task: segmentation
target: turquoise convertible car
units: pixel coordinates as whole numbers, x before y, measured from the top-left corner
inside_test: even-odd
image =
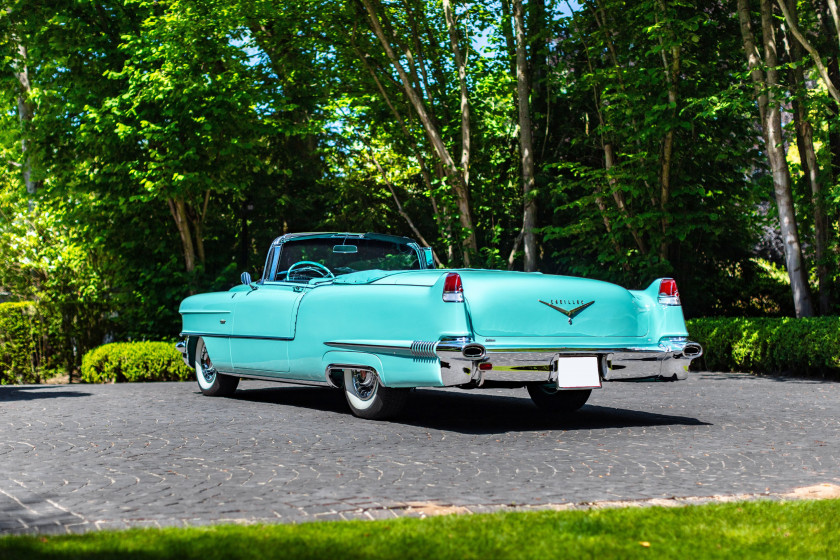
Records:
[[[646,290],[630,291],[613,284],[581,278],[508,271],[434,268],[431,251],[407,238],[379,234],[305,233],[280,236],[271,244],[261,280],[253,281],[248,273],[242,274],[242,283],[228,291],[190,296],[180,304],[183,329],[178,347],[188,365],[195,368],[198,385],[204,395],[225,396],[235,393],[240,377],[341,388],[354,415],[376,420],[393,416],[404,405],[410,389],[420,387],[500,388],[526,387],[536,406],[560,415],[577,411],[603,382],[633,379],[670,380],[686,379],[690,361],[702,354],[701,346],[688,340],[677,285],[673,279],[657,279]]]

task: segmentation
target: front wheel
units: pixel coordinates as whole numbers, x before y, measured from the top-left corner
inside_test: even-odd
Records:
[[[194,365],[198,384],[202,393],[207,396],[220,396],[224,397],[233,395],[239,383],[239,378],[218,373],[213,365],[208,353],[203,339],[199,339],[196,348]]]
[[[591,389],[583,390],[557,390],[553,385],[537,384],[532,384],[527,386],[528,392],[533,402],[543,411],[557,415],[565,416],[570,414],[581,408],[587,401],[591,393]]]
[[[408,396],[408,389],[389,388],[382,386],[375,371],[366,369],[344,369],[344,389],[347,402],[354,415],[365,419],[380,420],[390,418],[399,413],[404,406]]]

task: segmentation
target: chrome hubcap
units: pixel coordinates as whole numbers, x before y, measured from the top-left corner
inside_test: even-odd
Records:
[[[204,378],[208,383],[212,383],[216,375],[216,371],[212,364],[212,363],[207,352],[206,347],[202,347],[201,355],[199,361],[201,366],[202,372],[201,372]]]
[[[376,381],[375,376],[372,372],[365,370],[352,370],[352,380],[354,392],[362,400],[368,400],[373,397],[376,387]]]

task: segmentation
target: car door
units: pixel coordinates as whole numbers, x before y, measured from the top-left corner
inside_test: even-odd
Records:
[[[302,287],[283,283],[265,283],[250,291],[237,295],[234,307],[234,322],[230,339],[231,355],[235,373],[271,376],[282,376],[289,371],[288,347],[295,334],[295,317],[299,301],[303,294]]]

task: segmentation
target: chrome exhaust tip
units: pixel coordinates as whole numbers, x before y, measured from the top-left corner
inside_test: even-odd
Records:
[[[689,342],[684,346],[683,351],[683,355],[687,358],[695,358],[700,357],[703,353],[702,347],[697,343],[693,342]]]
[[[471,343],[465,345],[462,350],[462,354],[466,359],[473,360],[480,360],[484,358],[486,354],[486,350],[484,346],[480,344],[475,343]]]

